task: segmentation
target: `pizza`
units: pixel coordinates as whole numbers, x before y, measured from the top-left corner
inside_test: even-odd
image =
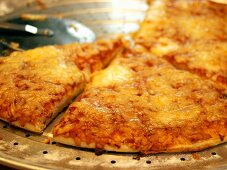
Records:
[[[121,42],[120,38],[109,40],[100,40],[92,44],[76,44],[78,43],[60,46],[50,46],[42,47],[22,52],[16,52],[7,57],[0,58],[0,119],[10,123],[10,124],[35,132],[42,132],[49,122],[82,91],[85,85],[89,80],[92,73],[106,66],[114,56],[116,51],[121,47]]]
[[[186,70],[199,75],[200,76],[212,80],[225,86],[227,85],[227,5],[215,3],[207,0],[154,0],[150,2],[150,7],[144,21],[141,25],[141,29],[135,34],[135,39],[137,43],[142,45],[148,49],[154,54],[158,56],[166,59],[176,67],[176,68]]]
[[[140,30],[133,35],[133,41],[129,42],[119,38],[109,40],[100,40],[91,44],[72,44],[41,47],[23,52],[16,52],[5,58],[0,58],[0,119],[18,127],[35,132],[41,133],[51,120],[67,107],[62,119],[56,124],[53,130],[54,140],[60,143],[85,148],[101,149],[109,151],[126,152],[140,152],[145,154],[165,152],[197,151],[223,143],[227,141],[227,14],[227,6],[204,0],[152,0],[146,17],[141,26]]]
[[[162,152],[197,151],[222,143],[227,141],[227,102],[226,94],[216,88],[213,81],[206,80],[197,75],[184,70],[177,69],[165,60],[152,54],[139,44],[131,48],[126,48],[120,53],[116,57],[107,68],[94,74],[81,95],[70,105],[62,119],[56,125],[53,130],[54,140],[61,143],[74,146],[86,148],[102,149],[110,151],[125,152],[140,152],[145,154]]]

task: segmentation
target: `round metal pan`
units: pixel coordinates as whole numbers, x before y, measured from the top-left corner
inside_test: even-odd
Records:
[[[0,163],[18,169],[38,169],[42,170],[51,169],[122,169],[175,169],[227,169],[227,144],[223,144],[200,152],[186,153],[157,154],[145,156],[139,156],[134,154],[107,152],[97,156],[93,150],[82,149],[63,145],[55,143],[52,139],[52,135],[51,130],[56,121],[58,121],[62,115],[59,115],[47,128],[42,135],[35,134],[16,128],[10,126],[4,122],[0,120]],[[136,31],[139,27],[139,22],[143,20],[147,7],[145,0],[69,0],[64,1],[58,0],[53,0],[43,1],[39,0],[33,1],[23,1],[19,4],[17,0],[0,0],[0,9],[3,5],[7,15],[2,16],[0,20],[4,20],[11,19],[18,16],[23,13],[42,14],[49,17],[66,18],[73,19],[82,23],[88,26],[96,33],[97,37],[105,36],[122,33],[128,33]]]

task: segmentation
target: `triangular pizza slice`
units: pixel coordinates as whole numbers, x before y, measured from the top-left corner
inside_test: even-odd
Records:
[[[110,151],[127,152],[140,152],[145,153],[195,151],[201,150],[227,141],[227,104],[226,95],[214,87],[212,81],[202,79],[201,77],[186,71],[177,69],[161,58],[154,56],[148,52],[141,46],[137,46],[132,49],[126,49],[114,59],[106,69],[96,73],[81,95],[70,105],[63,117],[53,130],[54,140],[58,142],[79,147],[102,149]]]
[[[114,56],[116,51],[121,47],[121,42],[120,38],[109,40],[100,40],[92,44],[77,44],[77,43],[59,46],[50,46],[42,47],[22,52],[16,52],[7,57],[0,58],[0,119],[1,119],[13,125],[35,132],[42,132],[48,123],[66,106],[70,103],[72,99],[82,91],[85,85],[89,80],[91,74],[107,65]]]

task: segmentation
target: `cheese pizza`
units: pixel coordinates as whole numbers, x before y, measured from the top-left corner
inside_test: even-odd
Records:
[[[177,68],[187,70],[197,74],[205,78],[211,79],[216,82],[227,85],[227,5],[211,2],[207,0],[154,0],[150,2],[150,7],[147,13],[147,15],[144,21],[141,25],[141,29],[135,34],[135,38],[138,43],[144,46],[157,56],[165,58]]]
[[[54,140],[58,142],[79,147],[102,149],[110,151],[127,152],[140,152],[145,154],[163,152],[192,151],[196,151],[222,143],[227,141],[227,105],[226,94],[216,89],[212,81],[205,80],[198,76],[186,71],[176,69],[166,61],[153,55],[148,52],[141,46],[137,46],[132,49],[126,49],[113,60],[107,68],[95,74],[87,85],[83,93],[70,105],[61,121],[53,128]]]
[[[146,154],[152,153],[167,152],[197,151],[226,142],[227,138],[227,5],[222,5],[206,0],[150,0],[150,7],[139,31],[134,34],[134,45],[119,38],[108,40],[100,40],[91,44],[73,44],[58,46],[48,46],[22,52],[16,52],[5,58],[0,58],[0,119],[18,127],[41,133],[51,120],[66,107],[70,104],[63,117],[55,126],[53,130],[54,140],[61,143],[79,147],[121,152],[140,152]]]
[[[60,46],[50,46],[42,47],[22,52],[16,52],[5,58],[0,58],[0,119],[1,119],[14,125],[35,132],[42,132],[48,123],[66,106],[70,103],[72,99],[82,91],[86,83],[89,81],[91,73],[100,69],[107,65],[114,56],[115,52],[121,47],[121,40],[117,38],[112,40],[99,40],[98,42],[91,44],[72,44]]]

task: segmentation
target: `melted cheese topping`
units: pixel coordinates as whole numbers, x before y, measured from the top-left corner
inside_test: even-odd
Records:
[[[68,62],[65,60],[64,53],[63,51],[53,46],[47,46],[49,47],[38,48],[35,50],[30,50],[26,52],[22,53],[13,53],[10,57],[6,57],[3,61],[4,64],[1,64],[1,70],[3,74],[7,74],[8,75],[21,72],[24,76],[28,75],[32,77],[33,75],[42,78],[43,81],[49,81],[49,82],[66,84],[74,81],[73,78],[77,79],[82,76],[78,69],[73,62]],[[74,76],[75,72],[78,72],[78,77]],[[3,71],[8,70],[7,72],[3,72]]]
[[[207,0],[195,0],[189,1],[179,0],[175,1],[169,0],[163,0],[161,1],[157,0],[152,2],[146,18],[135,37],[136,41],[141,44],[150,49],[150,51],[158,56],[166,58],[178,68],[185,69],[205,77],[209,78],[227,85],[227,10],[227,6],[210,2]]]
[[[212,138],[219,139],[219,135],[223,136],[227,136],[227,111],[226,113],[227,101],[219,91],[218,92],[210,81],[205,81],[197,76],[185,71],[177,70],[164,60],[155,57],[146,52],[141,52],[141,47],[123,51],[122,56],[115,59],[108,68],[95,74],[83,93],[75,102],[71,104],[65,116],[54,129],[54,136],[74,140],[74,145],[83,147],[82,142],[88,146],[96,144],[92,147],[104,149],[109,147],[119,151],[125,145],[132,150],[147,153],[165,151],[177,146],[186,145],[193,150],[197,142],[205,141]]]

